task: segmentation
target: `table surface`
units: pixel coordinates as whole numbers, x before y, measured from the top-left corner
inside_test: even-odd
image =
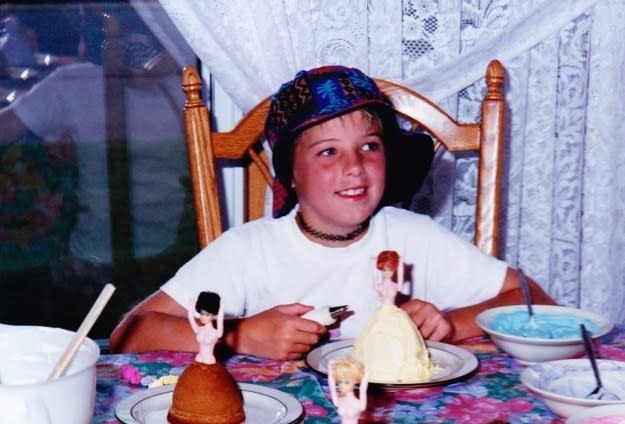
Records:
[[[361,416],[361,422],[388,423],[564,423],[564,419],[554,414],[520,382],[519,376],[525,366],[493,345],[487,337],[477,337],[465,341],[459,346],[475,354],[480,362],[478,372],[462,381],[442,386],[392,392],[369,391],[367,411]],[[340,421],[330,400],[326,377],[309,368],[304,360],[292,361],[274,361],[247,355],[237,355],[228,359],[225,364],[237,381],[256,384],[278,389],[293,395],[303,404],[305,411],[305,423],[339,423]],[[120,368],[125,365],[132,365],[138,370],[139,375],[147,379],[173,374],[179,374],[194,357],[192,353],[170,352],[154,352],[141,354],[124,354],[102,355],[97,365],[97,387],[94,423],[99,424],[119,423],[115,416],[115,408],[121,400],[134,393],[148,389],[141,384],[131,384],[120,378]],[[600,358],[625,361],[625,325],[615,327],[609,334],[600,339]]]

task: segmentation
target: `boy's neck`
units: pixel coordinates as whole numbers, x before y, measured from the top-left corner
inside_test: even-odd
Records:
[[[312,227],[306,223],[300,211],[298,211],[295,218],[299,228],[310,238],[316,241],[320,241],[324,245],[333,246],[337,247],[343,245],[347,245],[361,237],[365,233],[369,226],[369,221],[368,219],[359,225],[352,231],[346,234],[331,234],[320,231]]]

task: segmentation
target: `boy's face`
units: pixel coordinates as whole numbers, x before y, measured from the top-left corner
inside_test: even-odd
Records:
[[[382,137],[382,129],[379,120],[366,111],[358,110],[330,120],[305,130],[296,140],[292,183],[297,195],[303,217],[307,224],[320,231],[333,234],[346,234],[370,217],[380,201],[385,188],[385,155]]]

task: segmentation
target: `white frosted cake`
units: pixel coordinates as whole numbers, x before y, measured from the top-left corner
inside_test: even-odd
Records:
[[[375,312],[356,339],[354,346],[354,357],[366,366],[369,381],[383,383],[417,383],[429,381],[436,368],[430,359],[429,353],[420,332],[412,320],[404,311],[393,305],[382,305]]]

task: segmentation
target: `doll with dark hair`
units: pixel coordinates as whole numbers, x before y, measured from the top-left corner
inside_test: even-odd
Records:
[[[198,295],[195,305],[195,310],[199,315],[199,320],[201,325],[197,323],[193,315],[193,308],[188,308],[188,316],[189,322],[196,335],[199,346],[199,350],[196,356],[195,361],[213,365],[216,361],[214,353],[215,346],[223,334],[223,310],[220,297],[217,293],[205,291]],[[216,318],[216,327],[212,324]]]
[[[195,305],[191,304],[188,310],[188,319],[196,335],[199,349],[194,361],[188,365],[180,376],[173,393],[171,406],[168,411],[167,421],[172,424],[206,423],[219,424],[239,424],[245,421],[242,392],[233,377],[223,365],[216,360],[214,350],[216,344],[223,333],[223,309],[220,295],[214,292],[202,291],[197,297]],[[198,313],[201,325],[197,323],[193,315],[193,309]],[[217,326],[212,325],[216,318]]]

